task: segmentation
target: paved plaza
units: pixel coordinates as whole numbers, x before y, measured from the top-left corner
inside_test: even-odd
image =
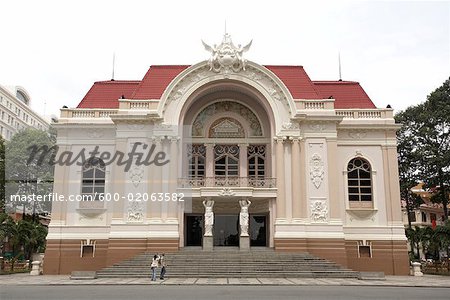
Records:
[[[66,275],[54,275],[32,276],[28,274],[0,275],[0,286],[3,285],[195,285],[199,286],[204,285],[215,285],[219,286],[224,285],[259,286],[265,285],[272,286],[383,286],[406,287],[441,287],[450,288],[450,277],[446,276],[442,276],[426,275],[422,277],[404,276],[386,276],[384,280],[365,280],[334,278],[325,279],[323,278],[171,278],[169,277],[165,280],[150,281],[150,278],[102,278],[90,280],[72,280]]]

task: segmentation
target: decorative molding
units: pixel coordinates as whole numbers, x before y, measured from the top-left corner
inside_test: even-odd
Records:
[[[130,178],[132,182],[135,187],[138,187],[143,177],[144,173],[144,169],[142,165],[134,165],[130,171]]]
[[[349,137],[355,139],[361,139],[367,136],[367,132],[366,130],[356,129],[354,130],[350,130],[348,133]]]
[[[102,137],[104,133],[103,130],[101,130],[97,128],[90,128],[86,130],[86,135],[91,138],[97,139]]]
[[[363,157],[364,156],[361,150],[360,149],[356,149],[355,154],[356,157]]]
[[[235,194],[235,193],[232,189],[228,187],[224,187],[218,194],[220,196],[234,196]]]
[[[143,202],[139,201],[129,201],[127,212],[127,222],[143,222],[144,218],[144,207]]]
[[[310,178],[316,188],[318,189],[323,181],[324,177],[324,163],[321,156],[317,153],[314,153],[311,158],[310,161]]]
[[[326,222],[328,219],[328,209],[327,205],[326,200],[312,200],[310,204],[311,214],[311,219],[315,222]]]

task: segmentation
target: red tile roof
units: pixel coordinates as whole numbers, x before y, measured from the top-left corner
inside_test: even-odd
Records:
[[[335,99],[335,108],[337,109],[360,108],[364,109],[369,108],[377,108],[363,89],[358,82],[348,81],[313,81],[316,88],[322,97],[322,99],[330,98],[330,97]]]
[[[78,105],[77,108],[118,108],[119,104],[118,99],[123,96],[129,99],[135,90],[139,86],[140,81],[121,81],[111,80],[109,81],[103,81],[95,82],[94,84]]]
[[[77,107],[80,108],[118,108],[119,105],[118,100],[123,94],[126,99],[160,99],[165,90],[170,83],[176,76],[189,67],[188,65],[159,65],[150,67],[142,81],[107,81],[95,82],[94,84]],[[311,81],[309,77],[302,66],[265,66],[282,80],[292,95],[294,99],[325,99],[331,96],[336,100],[335,104],[335,108],[375,108],[375,106],[362,88],[357,82],[345,81]]]
[[[264,66],[274,73],[277,77],[281,79],[288,89],[294,99],[321,99],[312,82],[302,66]]]
[[[159,65],[157,66],[151,66],[144,77],[139,86],[133,94],[131,99],[160,99],[163,93],[166,88],[175,77],[184,70],[190,66],[184,65]]]

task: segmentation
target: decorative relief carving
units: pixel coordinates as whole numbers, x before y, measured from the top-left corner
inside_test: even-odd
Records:
[[[298,123],[296,122],[285,122],[282,124],[282,128],[288,130],[298,130],[300,128]]]
[[[328,218],[328,210],[327,205],[325,200],[313,200],[310,205],[311,211],[311,219],[315,222],[326,222]]]
[[[215,121],[211,126],[209,133],[209,137],[214,138],[241,138],[245,137],[244,130],[241,124],[236,120],[229,118],[222,118]]]
[[[356,129],[354,130],[350,130],[348,133],[349,137],[353,138],[354,139],[361,139],[367,136],[367,131],[365,130]]]
[[[319,188],[323,180],[324,176],[324,164],[322,159],[320,155],[316,153],[314,154],[313,154],[310,160],[310,178],[314,185],[317,189]]]
[[[138,201],[129,201],[129,203],[127,211],[127,222],[142,222],[144,219],[144,202]]]
[[[204,135],[205,131],[205,124],[207,120],[208,120],[216,114],[224,112],[232,112],[238,114],[248,121],[250,129],[249,136],[262,136],[262,129],[259,121],[255,114],[251,110],[245,106],[239,103],[230,101],[223,101],[221,102],[217,102],[210,105],[203,109],[196,117],[192,127],[192,136],[198,137]]]
[[[86,134],[88,137],[96,139],[99,138],[101,138],[104,134],[103,130],[96,128],[89,128],[88,130],[87,128]]]
[[[137,166],[136,164],[130,171],[130,178],[132,182],[135,187],[138,187],[142,179],[144,174],[144,170],[142,165]]]
[[[322,122],[314,122],[310,124],[309,123],[309,127],[311,130],[318,131],[324,131],[327,127],[326,123]]]
[[[145,125],[144,122],[134,121],[129,121],[127,125],[128,128],[132,130],[138,130],[143,129]]]

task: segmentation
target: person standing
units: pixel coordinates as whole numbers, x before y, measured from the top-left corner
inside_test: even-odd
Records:
[[[164,253],[160,256],[159,260],[159,264],[161,268],[160,275],[160,280],[164,280],[164,278],[166,271],[166,265],[167,267],[165,260],[165,255]]]
[[[155,254],[152,260],[151,267],[152,274],[151,281],[156,281],[156,270],[158,266],[158,264],[159,258],[157,254]]]

